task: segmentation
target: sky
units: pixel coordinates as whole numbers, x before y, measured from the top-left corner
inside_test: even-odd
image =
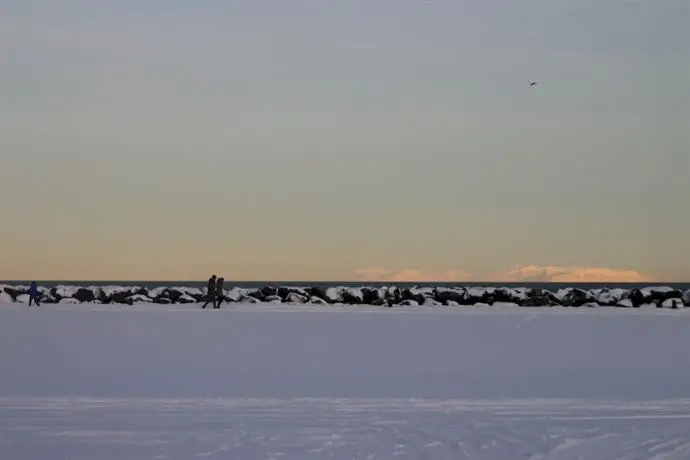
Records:
[[[690,4],[685,0],[368,0],[216,1],[48,0],[0,0],[0,279],[206,279],[212,272],[236,280],[456,279],[461,280],[690,280]]]

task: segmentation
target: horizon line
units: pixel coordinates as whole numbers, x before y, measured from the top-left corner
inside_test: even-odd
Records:
[[[542,280],[459,280],[452,281],[446,280],[298,280],[235,280],[225,279],[225,283],[246,283],[270,285],[283,283],[326,284],[348,283],[349,284],[358,283],[362,285],[373,284],[459,284],[465,283],[473,285],[482,284],[517,284],[521,283],[534,284],[584,284],[633,285],[647,284],[651,285],[668,284],[690,284],[690,280],[673,280],[616,281],[608,281],[604,280],[594,281],[564,281]],[[34,281],[38,283],[94,283],[98,284],[118,282],[123,283],[206,283],[208,279],[166,279],[49,279],[3,279],[0,283],[18,283]]]

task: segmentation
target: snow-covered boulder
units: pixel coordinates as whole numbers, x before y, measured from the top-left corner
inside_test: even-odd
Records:
[[[466,289],[465,297],[470,305],[477,304],[491,304],[495,301],[494,296],[496,289],[494,288],[489,288],[473,286]]]
[[[560,304],[555,295],[548,291],[544,289],[530,289],[525,292],[525,297],[520,306],[544,307]]]
[[[81,288],[74,286],[59,285],[50,289],[50,293],[57,299],[68,298],[74,298],[75,294],[82,289],[86,291],[93,297],[94,295],[92,290],[87,288]]]
[[[669,298],[665,300],[664,300],[660,303],[660,307],[662,308],[675,309],[680,309],[684,308],[684,305],[682,299],[678,298]]]
[[[330,287],[326,289],[324,299],[329,303],[343,303],[343,298],[342,293],[344,288],[340,286],[333,286],[335,287]]]
[[[78,302],[87,303],[92,302],[96,300],[96,296],[95,296],[93,291],[88,289],[83,288],[79,288],[68,297],[75,298]],[[67,296],[63,296],[63,298],[65,297]]]
[[[413,306],[418,307],[419,305],[419,303],[417,301],[409,299],[407,299],[402,301],[397,305],[404,306]]]
[[[350,305],[363,304],[364,297],[361,289],[348,287],[340,289],[340,299],[342,299],[342,302]]]
[[[442,305],[441,303],[436,300],[432,297],[425,297],[424,301],[422,305],[425,306],[429,307],[433,307]]]
[[[363,304],[372,305],[384,305],[386,302],[385,289],[367,286],[362,288],[361,287],[362,301]]]
[[[625,297],[626,290],[618,288],[614,289],[597,289],[590,291],[591,295],[600,306],[614,306],[618,305],[620,301]]]
[[[308,299],[306,295],[301,295],[295,292],[291,292],[285,297],[284,302],[289,303],[298,304],[302,304],[306,303]]]
[[[528,297],[525,292],[525,288],[513,288],[503,287],[495,289],[493,296],[493,303],[511,303],[519,305],[522,305],[523,301]]]
[[[64,297],[57,302],[60,304],[78,304],[82,303],[77,299],[70,297]]]
[[[623,299],[619,301],[618,301],[616,305],[617,307],[626,308],[633,308],[633,304],[631,300],[629,299]]]
[[[579,288],[566,288],[558,291],[557,296],[563,306],[574,307],[580,307],[593,302],[597,300],[586,290]]]
[[[466,293],[465,289],[461,288],[457,289],[458,288],[437,287],[435,290],[435,299],[441,303],[448,305],[458,306],[462,304],[466,297],[465,295]]]
[[[129,296],[124,303],[131,305],[135,303],[151,303],[152,299],[147,296],[140,294],[135,294],[130,296]]]
[[[260,302],[257,298],[248,294],[244,296],[238,301],[241,303],[245,303],[249,304],[260,303]]]
[[[29,298],[30,298],[28,294],[21,294],[17,296],[15,300],[16,303],[27,304],[29,303]]]
[[[184,304],[197,303],[197,299],[187,294],[184,294],[179,297],[177,303]]]
[[[0,304],[4,304],[13,303],[14,301],[12,297],[10,295],[3,291],[0,291]]]

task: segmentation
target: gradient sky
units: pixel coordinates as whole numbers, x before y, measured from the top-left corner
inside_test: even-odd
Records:
[[[453,269],[481,277],[506,272],[519,265],[597,267],[632,270],[656,279],[690,281],[690,3],[686,0],[436,0],[146,1],[0,0],[0,279],[193,279],[219,273],[230,279],[353,279],[358,269],[417,270],[428,275]]]

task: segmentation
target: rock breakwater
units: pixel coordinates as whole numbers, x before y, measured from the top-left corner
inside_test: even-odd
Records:
[[[690,307],[690,290],[683,290],[662,286],[653,286],[642,288],[610,288],[585,289],[574,286],[552,291],[544,288],[486,287],[473,286],[463,287],[426,287],[366,286],[356,287],[334,286],[327,287],[319,286],[266,286],[253,289],[235,287],[223,291],[223,303],[338,304],[379,306],[383,307],[452,306],[473,306],[512,305],[520,307],[612,307],[635,308],[650,306],[661,308],[679,308]],[[149,288],[138,286],[81,286],[60,285],[49,288],[40,288],[42,304],[74,303],[91,303],[131,305],[137,303],[176,304],[192,304],[204,301],[204,289],[192,286],[182,286]],[[0,285],[0,303],[28,303],[28,286],[16,285]]]

